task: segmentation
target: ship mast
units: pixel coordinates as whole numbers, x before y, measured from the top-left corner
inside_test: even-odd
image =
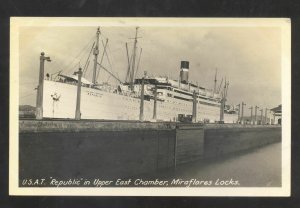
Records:
[[[214,82],[214,87],[213,94],[217,93],[216,92],[217,76],[217,67],[216,70]]]
[[[92,82],[95,86],[96,82],[96,78],[97,66],[97,62],[99,51],[99,41],[100,27],[98,27],[96,34],[96,45],[93,52],[94,56],[94,64],[93,73]]]
[[[130,89],[133,90],[134,75],[135,69],[135,61],[136,57],[137,41],[138,36],[137,38],[137,36],[139,27],[136,27],[136,31],[134,40],[133,55],[132,66],[130,76]]]
[[[128,80],[130,76],[130,65],[132,57],[132,55],[129,60],[129,58],[128,45],[126,41],[126,49],[127,57],[128,65],[125,81],[125,83],[129,81]]]

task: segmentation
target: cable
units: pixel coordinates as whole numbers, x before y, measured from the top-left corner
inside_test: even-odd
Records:
[[[113,62],[113,58],[111,54],[112,54],[110,47],[110,45],[108,45],[108,48],[110,56],[112,61],[112,63],[110,63],[109,61],[110,66],[111,65],[111,69],[116,75],[119,79],[120,79],[117,72],[114,72],[113,67],[112,65],[114,64],[112,64]]]
[[[68,67],[67,65],[66,69],[67,67],[66,72],[68,73],[72,70],[75,65],[76,64],[73,64],[76,59],[85,51],[90,44],[94,38],[93,36],[89,41],[84,47],[71,62],[70,64],[66,64],[70,66]]]
[[[103,40],[101,40],[103,47],[104,48],[103,51],[100,62],[100,67],[102,65],[103,59],[106,52],[106,48],[108,44],[108,39],[106,39],[106,42],[104,46]],[[100,73],[100,71],[101,67],[98,68],[100,69],[96,71],[97,75],[96,74],[96,79],[97,81]],[[102,37],[100,38],[102,39]]]
[[[89,54],[85,65],[83,70],[83,74],[84,76],[86,72],[90,61],[89,61],[92,50],[93,51],[95,43],[95,41],[94,41],[91,49]]]

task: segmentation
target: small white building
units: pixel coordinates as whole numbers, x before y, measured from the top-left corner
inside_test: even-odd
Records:
[[[280,124],[281,126],[282,114],[282,106],[280,103],[280,105],[272,109],[270,109],[270,114],[271,124]]]

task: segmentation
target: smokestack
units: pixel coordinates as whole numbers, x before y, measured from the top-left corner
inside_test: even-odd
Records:
[[[187,84],[188,83],[189,67],[189,62],[187,61],[181,61],[180,77],[180,81],[183,83]]]

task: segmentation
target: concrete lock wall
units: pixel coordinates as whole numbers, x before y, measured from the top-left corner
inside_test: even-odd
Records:
[[[226,127],[207,127],[204,132],[205,141],[204,142],[204,158],[217,157],[223,155],[237,152],[261,146],[272,143],[279,142],[281,141],[281,127],[263,126],[243,126],[238,128]]]
[[[223,125],[204,125],[204,126],[192,124],[178,124],[176,130],[176,161],[175,166],[178,165],[206,158],[220,157],[219,156],[242,151],[272,143],[281,141],[281,126],[262,126],[222,124]]]
[[[203,126],[181,125],[180,124],[176,130],[176,151],[175,155],[176,159],[176,163],[175,166],[185,163],[194,161],[199,160],[203,158],[204,150],[204,131]]]
[[[43,178],[47,177],[66,178],[82,177],[89,178],[115,178],[138,175],[143,173],[154,172],[160,169],[173,167],[174,163],[175,130],[156,130],[148,129],[132,131],[122,130],[117,131],[77,132],[48,132],[20,133],[19,143],[20,169],[20,178]]]

